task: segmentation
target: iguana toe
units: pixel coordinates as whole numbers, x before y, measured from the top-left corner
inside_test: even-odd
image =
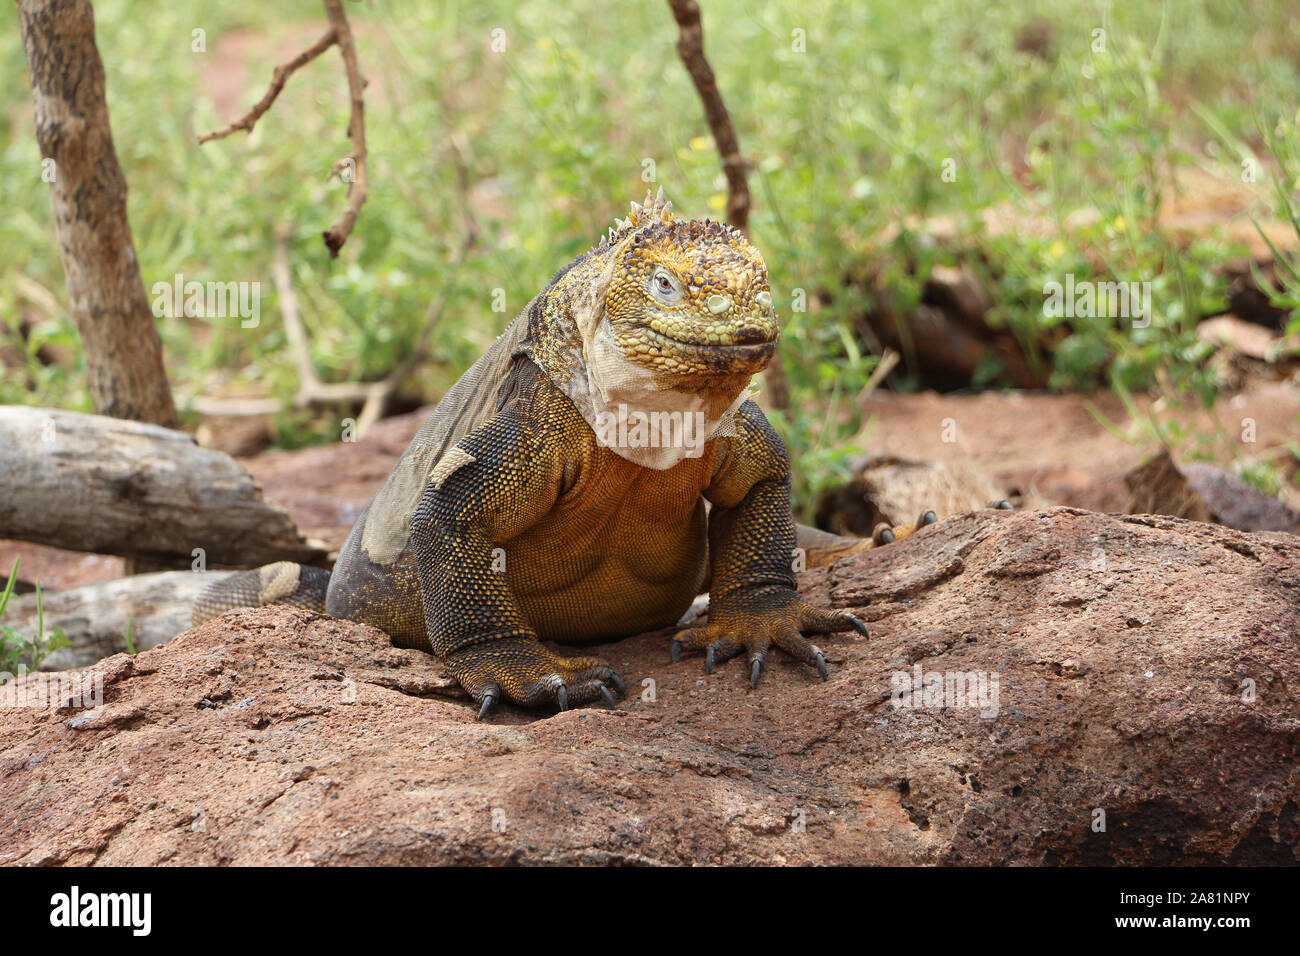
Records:
[[[554,704],[561,712],[572,706],[598,701],[617,705],[610,687],[620,696],[626,696],[624,684],[608,664],[594,657],[565,658],[550,651],[535,639],[520,638],[490,641],[472,645],[448,656],[446,661],[454,676],[480,705],[479,719],[484,718],[502,697],[524,706],[534,707]]]
[[[804,637],[803,633],[826,633],[853,630],[866,638],[868,629],[857,617],[845,610],[821,610],[806,603],[793,591],[770,592],[711,611],[709,623],[685,629],[676,634],[670,649],[670,658],[679,660],[683,647],[704,651],[706,673],[712,674],[715,665],[745,651],[747,655],[751,687],[757,687],[770,647],[776,646],[798,661],[814,666],[823,680],[828,679],[828,670],[823,652]]]

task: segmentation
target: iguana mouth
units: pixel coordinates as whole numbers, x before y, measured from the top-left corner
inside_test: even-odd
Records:
[[[767,365],[777,346],[777,336],[758,341],[725,343],[702,341],[685,341],[668,336],[645,325],[636,327],[634,340],[620,342],[620,348],[628,358],[643,364],[678,376],[755,373]]]
[[[656,329],[646,323],[636,327],[647,333],[653,342],[665,344],[674,349],[692,348],[731,353],[740,355],[747,354],[746,350],[756,353],[775,345],[778,337],[757,326],[746,326],[728,333],[731,341],[719,341],[706,338],[687,339],[679,338]]]

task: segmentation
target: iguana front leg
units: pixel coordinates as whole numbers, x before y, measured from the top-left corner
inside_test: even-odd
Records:
[[[602,698],[613,707],[612,687],[621,697],[626,693],[620,678],[606,663],[594,657],[563,658],[544,647],[516,604],[495,542],[508,541],[540,520],[558,499],[563,479],[562,443],[542,422],[509,410],[465,438],[434,468],[411,525],[429,643],[464,688],[481,704],[480,720],[502,696],[529,707],[553,701],[561,708]]]
[[[829,676],[822,651],[802,635],[852,630],[867,636],[863,623],[847,610],[819,610],[798,595],[793,568],[796,531],[791,511],[789,465],[783,445],[756,407],[746,402],[739,419],[740,437],[732,439],[721,469],[705,494],[713,503],[709,521],[711,568],[709,623],[680,631],[674,638],[670,656],[676,662],[683,647],[703,650],[706,670],[711,674],[714,664],[746,651],[752,686],[756,687],[769,648],[774,645],[800,661],[814,665],[825,680]]]

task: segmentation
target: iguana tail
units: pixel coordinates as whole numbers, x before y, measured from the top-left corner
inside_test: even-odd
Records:
[[[192,624],[197,625],[232,609],[282,604],[324,613],[330,572],[321,568],[282,561],[224,577],[206,586],[195,600],[192,615]]]
[[[910,536],[921,528],[938,520],[934,510],[927,509],[911,524],[890,527],[886,524],[878,525],[871,538],[845,537],[801,524],[796,524],[796,545],[805,552],[807,569],[828,566],[846,555],[892,543]]]

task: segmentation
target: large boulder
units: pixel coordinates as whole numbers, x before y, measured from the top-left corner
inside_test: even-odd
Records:
[[[756,692],[738,660],[705,675],[699,656],[669,664],[667,631],[596,648],[626,678],[630,699],[616,710],[585,708],[557,714],[504,707],[484,724],[436,659],[392,646],[384,634],[367,627],[283,607],[228,614],[137,656],[116,655],[84,672],[103,679],[103,707],[0,706],[0,861],[13,864],[752,863],[1004,864],[1009,863],[1296,863],[1300,856],[1300,653],[1300,539],[1151,516],[1112,516],[1064,508],[1026,513],[987,511],[955,515],[905,540],[802,575],[801,588],[815,601],[853,608],[869,621],[870,639],[839,635],[819,641],[832,666],[829,681],[775,653]]]

